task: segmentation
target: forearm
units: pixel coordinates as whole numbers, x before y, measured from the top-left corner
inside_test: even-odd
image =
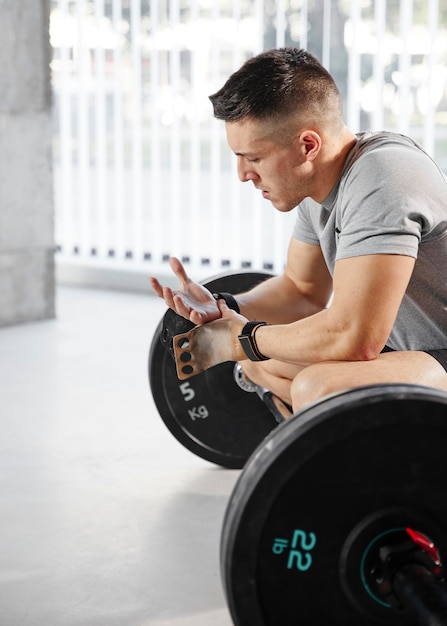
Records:
[[[362,334],[348,318],[340,319],[329,308],[310,317],[288,324],[263,326],[256,331],[256,344],[261,354],[280,361],[306,366],[315,363],[323,361],[363,361],[375,358],[383,347],[383,340],[379,337],[367,336],[366,332]]]
[[[363,257],[354,257],[337,261],[334,273],[334,295],[330,307],[298,321],[261,327],[256,332],[256,341],[259,352],[268,357],[289,363],[308,364],[325,361],[367,361],[377,357],[385,345],[392,330],[414,266],[413,257],[394,255],[368,255]]]
[[[363,257],[354,257],[338,261],[334,273],[332,304],[328,308],[321,306],[329,294],[329,281],[322,281],[309,293],[314,294],[313,298],[301,297],[308,280],[292,281],[296,288],[295,296],[281,296],[284,286],[283,278],[273,279],[269,284],[237,297],[241,305],[242,315],[230,310],[223,300],[218,303],[222,318],[211,323],[224,329],[225,338],[223,348],[225,359],[235,361],[246,359],[259,360],[265,358],[303,366],[326,361],[368,361],[377,358],[385,345],[394,325],[414,264],[414,258],[397,255],[370,255]],[[211,344],[204,341],[202,347],[207,353],[212,352]],[[252,319],[269,324],[265,325],[247,324]],[[314,308],[319,311],[305,315]]]
[[[241,312],[248,320],[256,319],[268,322],[270,324],[287,324],[314,314],[322,310],[326,304],[322,298],[320,302],[315,302],[308,296],[300,291],[294,283],[285,275],[273,277],[261,283],[248,292],[235,296]]]

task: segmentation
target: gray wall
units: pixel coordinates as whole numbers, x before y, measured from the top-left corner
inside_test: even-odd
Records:
[[[54,317],[54,259],[52,158],[51,153],[52,129],[51,109],[50,52],[48,31],[49,17],[49,0],[0,0],[0,296],[0,326]]]

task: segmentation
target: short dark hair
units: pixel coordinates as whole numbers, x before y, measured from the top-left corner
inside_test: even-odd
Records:
[[[325,115],[330,108],[338,116],[343,117],[340,93],[331,75],[312,54],[303,49],[291,48],[280,48],[264,52],[246,61],[239,70],[232,74],[221,89],[210,97],[216,118],[226,121],[237,121],[246,118],[266,119],[282,117],[301,112],[310,116]]]

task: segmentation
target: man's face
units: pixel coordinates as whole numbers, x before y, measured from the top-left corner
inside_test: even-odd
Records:
[[[303,152],[300,148],[298,140],[291,139],[286,146],[275,142],[271,130],[268,134],[262,121],[250,119],[236,122],[226,122],[227,140],[230,148],[237,155],[237,165],[239,178],[243,182],[252,181],[255,187],[261,191],[263,197],[271,202],[276,209],[282,212],[287,212],[294,209],[308,194],[310,170]]]

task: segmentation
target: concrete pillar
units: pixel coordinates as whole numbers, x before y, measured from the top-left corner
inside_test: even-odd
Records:
[[[49,25],[50,0],[0,0],[0,257],[0,326],[54,317],[54,248],[52,163],[51,148],[52,136]]]

